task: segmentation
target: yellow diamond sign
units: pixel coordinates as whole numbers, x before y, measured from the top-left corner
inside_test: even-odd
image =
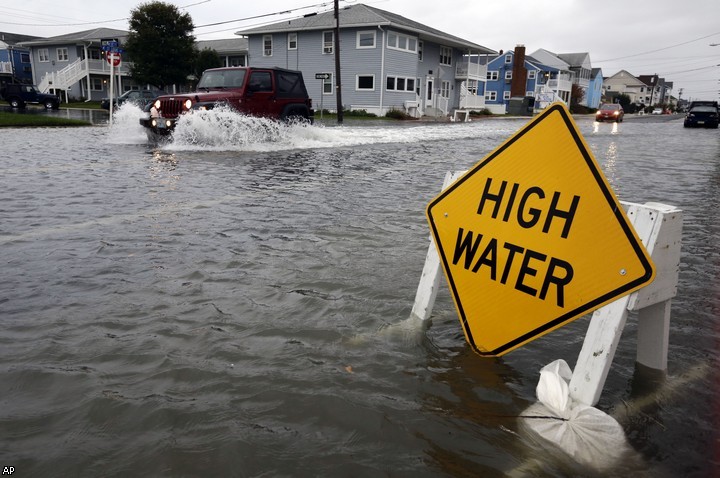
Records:
[[[461,177],[427,205],[427,217],[467,341],[478,354],[486,356],[502,355],[651,282],[655,273],[651,260],[564,105],[553,104]]]

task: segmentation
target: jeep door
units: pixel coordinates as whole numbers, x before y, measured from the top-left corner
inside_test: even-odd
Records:
[[[262,70],[257,71],[253,70],[250,74],[247,85],[244,100],[244,108],[245,112],[251,115],[258,116],[278,118],[280,114],[275,95],[274,88],[272,71]]]

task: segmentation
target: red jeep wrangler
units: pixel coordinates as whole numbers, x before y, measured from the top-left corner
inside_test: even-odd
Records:
[[[311,100],[308,95],[301,72],[276,68],[231,67],[206,70],[199,81],[196,92],[173,95],[159,96],[146,110],[148,114],[140,120],[140,124],[146,128],[149,136],[156,135],[166,135],[172,132],[180,115],[195,109],[211,109],[218,105],[226,105],[243,114],[282,120],[298,119],[313,122],[314,116]]]

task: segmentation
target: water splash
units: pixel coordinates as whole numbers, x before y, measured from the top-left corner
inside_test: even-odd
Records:
[[[141,144],[147,142],[147,136],[143,127],[139,124],[139,120],[143,113],[142,109],[133,103],[126,102],[113,111],[113,122],[108,135],[108,142],[112,144]]]
[[[219,107],[206,111],[193,111],[180,117],[174,132],[167,140],[158,146],[165,151],[231,151],[264,152],[303,149],[350,147],[362,145],[423,142],[462,139],[484,136],[508,135],[508,125],[499,123],[497,128],[489,128],[486,121],[469,123],[403,122],[380,120],[373,120],[341,125],[298,122],[288,123],[241,114],[227,107]],[[144,144],[148,141],[146,133],[139,121],[144,112],[134,104],[126,103],[114,110],[113,124],[108,135],[108,142],[112,144]]]

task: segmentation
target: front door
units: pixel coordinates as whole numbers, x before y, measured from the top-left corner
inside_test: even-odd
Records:
[[[426,77],[426,92],[424,100],[424,107],[425,109],[429,108],[434,107],[433,101],[434,95],[434,77]]]

